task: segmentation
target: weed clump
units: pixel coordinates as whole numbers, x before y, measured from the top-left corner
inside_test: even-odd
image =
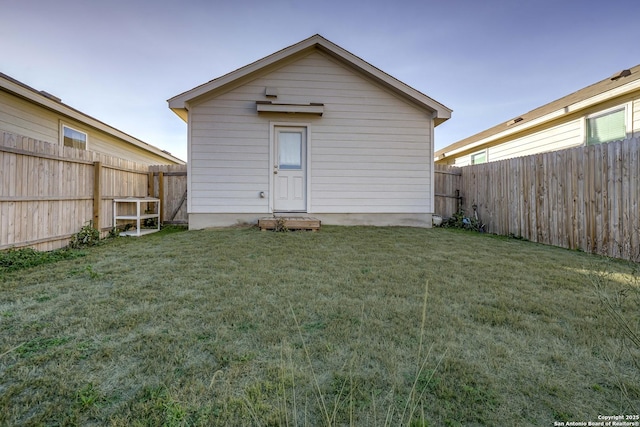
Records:
[[[79,232],[73,235],[70,241],[69,246],[70,248],[77,249],[93,246],[97,245],[100,240],[100,231],[93,227],[92,221],[82,227]]]
[[[613,326],[614,332],[612,336],[614,340],[616,351],[612,351],[603,355],[605,361],[610,368],[615,386],[620,390],[621,404],[626,406],[630,412],[640,410],[638,403],[640,398],[640,388],[632,384],[640,384],[640,319],[634,316],[640,303],[640,264],[632,261],[622,261],[608,260],[601,269],[594,268],[587,273],[587,277],[591,281],[601,309]],[[626,374],[615,368],[615,366],[626,365],[635,367],[631,372]],[[628,267],[626,274],[619,274],[619,268],[613,267],[614,263]]]
[[[453,228],[469,230],[480,232],[484,232],[484,225],[479,219],[477,213],[476,207],[474,204],[474,214],[468,217],[463,209],[461,209],[454,214],[444,222],[442,223],[442,227],[449,228]]]
[[[289,232],[289,229],[286,224],[286,219],[282,217],[278,217],[280,218],[276,218],[276,223],[274,228],[274,232]]]
[[[40,252],[30,248],[22,248],[20,249],[11,249],[0,252],[0,271],[13,271],[27,268],[49,263],[55,262],[60,260],[81,257],[85,255],[84,253],[67,249],[63,249],[47,252]]]
[[[70,259],[85,256],[83,252],[76,250],[97,245],[100,240],[100,234],[98,230],[93,227],[91,221],[88,224],[82,227],[80,231],[72,236],[68,247],[51,251],[38,251],[32,248],[27,247],[18,249],[14,248],[0,252],[0,271],[6,272],[24,269],[44,264],[51,263],[66,259]]]

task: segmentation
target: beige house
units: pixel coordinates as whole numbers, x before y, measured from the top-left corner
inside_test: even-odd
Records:
[[[190,229],[255,221],[259,218],[276,214],[313,216],[328,224],[356,224],[430,226],[434,203],[433,179],[434,127],[450,118],[451,110],[322,37],[316,35],[168,100],[169,107],[188,124],[188,208]]]
[[[640,64],[628,70],[624,70],[590,86],[479,133],[438,150],[435,154],[436,163],[462,166],[569,148],[587,144],[597,144],[640,136]]]
[[[34,89],[0,72],[0,132],[6,132],[51,143],[64,145],[114,156],[145,164],[185,164],[182,160],[169,153],[135,138],[79,111],[61,102],[59,98],[45,92]]]

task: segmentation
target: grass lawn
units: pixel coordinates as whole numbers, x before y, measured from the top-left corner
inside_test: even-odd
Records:
[[[637,265],[518,240],[445,229],[324,227],[318,232],[275,233],[243,228],[185,232],[168,230],[141,238],[118,238],[84,251],[84,255],[16,271],[0,271],[0,425],[313,425],[453,425],[552,425],[556,422],[598,421],[598,415],[640,414],[640,346],[631,341],[639,333],[640,315]]]

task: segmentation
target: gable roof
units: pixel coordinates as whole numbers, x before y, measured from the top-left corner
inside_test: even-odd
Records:
[[[451,117],[452,110],[424,94],[400,81],[321,36],[317,34],[311,37],[252,63],[171,98],[167,101],[171,109],[184,120],[187,121],[189,106],[190,102],[215,90],[221,89],[228,85],[232,85],[240,79],[257,75],[269,68],[295,56],[305,54],[314,50],[318,50],[353,68],[382,85],[393,92],[434,113],[434,121],[436,126]]]
[[[452,144],[435,152],[435,160],[441,160],[461,152],[482,146],[491,146],[491,143],[507,136],[530,129],[541,124],[601,103],[605,101],[631,92],[640,89],[640,64],[630,69],[620,71],[614,75],[540,107]]]
[[[76,120],[86,125],[99,130],[119,139],[123,140],[132,145],[143,150],[166,159],[177,164],[184,164],[184,161],[174,156],[170,153],[138,139],[65,104],[58,98],[44,91],[39,91],[7,75],[0,72],[0,90],[8,92],[14,95],[31,102],[39,106]]]

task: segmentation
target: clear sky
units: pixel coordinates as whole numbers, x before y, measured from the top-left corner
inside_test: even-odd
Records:
[[[640,64],[640,0],[591,1],[587,0],[398,0],[393,1],[305,0],[178,0],[0,0],[0,71],[30,86],[62,98],[63,102],[118,129],[187,160],[186,124],[169,109],[165,100],[318,33],[324,37],[454,110],[451,120],[436,128],[436,150],[608,77],[621,70]]]

